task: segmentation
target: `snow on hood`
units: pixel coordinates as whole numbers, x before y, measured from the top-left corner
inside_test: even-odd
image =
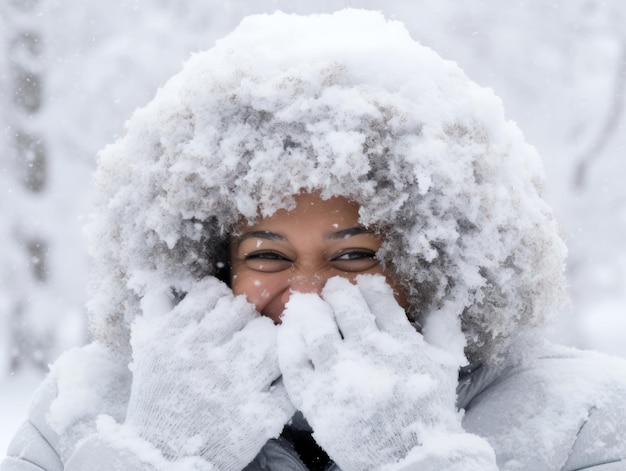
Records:
[[[332,14],[301,16],[279,13],[246,17],[236,30],[207,51],[192,56],[181,72],[168,81],[146,107],[137,110],[125,125],[125,135],[100,153],[96,182],[96,206],[88,231],[94,266],[90,306],[92,335],[120,349],[128,348],[128,325],[154,293],[183,293],[205,276],[215,276],[227,260],[224,250],[228,235],[242,215],[251,220],[293,204],[292,196],[302,189],[320,191],[323,198],[338,194],[359,202],[361,222],[386,226],[386,240],[379,254],[384,263],[389,263],[410,294],[411,314],[418,317],[427,334],[442,328],[441,319],[460,319],[470,361],[496,362],[505,354],[515,332],[542,324],[564,299],[563,267],[565,251],[553,214],[542,198],[544,179],[540,158],[514,123],[505,119],[502,104],[492,91],[473,84],[456,65],[414,41],[400,22],[386,21],[380,13],[349,9]]]

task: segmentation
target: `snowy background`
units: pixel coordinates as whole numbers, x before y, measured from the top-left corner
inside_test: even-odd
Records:
[[[568,274],[573,304],[554,327],[553,336],[563,343],[626,356],[626,184],[626,118],[623,111],[626,100],[626,4],[621,0],[529,0],[512,3],[495,0],[389,0],[383,1],[237,0],[118,0],[111,2],[86,2],[78,0],[9,0],[0,6],[0,360],[0,457],[26,411],[28,400],[49,364],[64,350],[87,341],[84,321],[85,283],[88,265],[81,229],[89,210],[90,182],[97,151],[118,135],[125,119],[136,106],[146,103],[192,52],[207,49],[248,14],[275,11],[309,13],[334,10],[347,6],[373,8],[404,22],[414,38],[456,62],[479,84],[492,87],[504,102],[509,117],[516,121],[544,157],[550,195],[570,249]]]

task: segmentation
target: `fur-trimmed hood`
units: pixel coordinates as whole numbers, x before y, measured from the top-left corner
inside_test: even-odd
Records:
[[[320,191],[323,198],[338,194],[359,202],[363,224],[384,224],[388,229],[379,257],[390,264],[409,293],[411,311],[427,329],[432,319],[460,319],[470,361],[495,362],[505,354],[514,332],[542,324],[565,298],[563,271],[565,251],[554,217],[542,197],[544,180],[541,160],[514,123],[506,120],[500,100],[489,90],[476,85],[455,65],[411,39],[401,22],[386,21],[380,13],[344,9],[331,15],[296,16],[281,13],[251,16],[213,48],[193,56],[148,105],[136,111],[126,124],[124,136],[101,152],[96,177],[96,207],[87,231],[94,267],[89,306],[91,334],[116,348],[127,350],[129,324],[141,311],[141,299],[151,292],[183,293],[204,276],[215,276],[228,261],[224,248],[235,223],[243,216],[251,220],[292,204],[292,196],[302,189]]]

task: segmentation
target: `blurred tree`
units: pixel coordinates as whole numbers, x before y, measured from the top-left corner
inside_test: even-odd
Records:
[[[611,96],[612,98],[608,104],[606,112],[602,122],[602,126],[597,136],[588,149],[583,152],[579,157],[574,172],[574,187],[578,190],[582,190],[587,184],[589,169],[596,159],[601,157],[610,141],[616,133],[620,131],[620,124],[623,118],[624,103],[626,99],[626,32],[623,32],[621,44],[621,52],[616,59],[614,78],[614,83]]]
[[[25,363],[31,363],[41,369],[46,367],[47,354],[52,342],[50,335],[33,336],[28,322],[24,321],[24,314],[28,311],[29,297],[24,291],[25,287],[35,287],[46,283],[48,276],[47,260],[48,246],[46,238],[39,230],[26,224],[17,198],[34,199],[43,198],[47,179],[47,152],[38,117],[43,106],[43,47],[36,15],[32,15],[40,0],[11,0],[5,7],[5,38],[8,75],[4,77],[10,96],[4,96],[5,120],[4,177],[8,180],[4,189],[7,193],[3,209],[6,214],[4,250],[15,251],[10,262],[6,266],[10,267],[7,280],[3,284],[4,292],[3,315],[10,334],[7,339],[4,368],[15,371]]]

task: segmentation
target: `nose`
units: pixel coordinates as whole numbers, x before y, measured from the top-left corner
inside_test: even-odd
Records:
[[[301,274],[295,275],[288,280],[288,287],[282,294],[281,299],[283,306],[288,302],[291,292],[308,293],[312,293],[320,295],[323,288],[329,276],[325,276],[318,273],[312,273],[310,274]]]
[[[289,286],[292,292],[293,291],[304,293],[315,293],[320,294],[323,287],[326,282],[328,277],[318,273],[311,273],[309,274],[299,274],[289,279]]]

